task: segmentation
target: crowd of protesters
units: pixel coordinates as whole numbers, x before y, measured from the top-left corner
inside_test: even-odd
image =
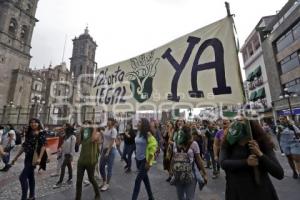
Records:
[[[240,116],[234,119],[221,118],[215,121],[203,120],[188,122],[182,119],[170,120],[164,123],[144,118],[138,119],[137,125],[129,120],[108,118],[106,126],[96,125],[91,121],[86,121],[79,127],[67,123],[63,126],[56,129],[59,134],[59,141],[57,155],[57,170],[51,177],[59,177],[53,189],[59,188],[64,184],[65,168],[68,167],[68,178],[65,184],[73,184],[73,168],[74,156],[78,151],[79,157],[77,163],[76,190],[75,200],[82,199],[82,183],[87,182],[92,185],[95,193],[95,199],[101,199],[101,193],[111,188],[110,184],[113,177],[114,163],[119,153],[124,165],[124,173],[131,173],[133,167],[132,162],[132,157],[135,153],[135,166],[138,171],[132,190],[132,200],[137,200],[142,182],[145,186],[149,200],[155,199],[149,176],[150,170],[162,153],[166,181],[175,186],[177,194],[179,200],[195,200],[196,185],[201,190],[208,182],[208,170],[212,170],[212,179],[217,179],[220,175],[221,168],[225,171],[226,181],[225,200],[249,199],[268,200],[278,199],[276,192],[269,175],[279,179],[284,178],[284,172],[275,155],[274,150],[279,147],[283,155],[287,157],[288,162],[293,172],[293,178],[298,179],[300,170],[300,130],[285,117],[280,117],[276,128],[271,128],[265,123],[260,123]],[[35,118],[30,120],[25,132],[25,138],[19,151],[10,162],[10,151],[19,143],[14,126],[0,127],[0,156],[4,164],[3,172],[8,171],[17,161],[20,156],[25,153],[24,167],[19,177],[22,190],[21,200],[35,199],[35,177],[34,172],[37,165],[42,169],[46,170],[47,157],[46,146],[46,133],[41,122]],[[95,174],[101,174],[102,184],[98,185]],[[88,177],[88,181],[83,180],[86,170]],[[276,137],[278,141],[274,141],[273,132]]]

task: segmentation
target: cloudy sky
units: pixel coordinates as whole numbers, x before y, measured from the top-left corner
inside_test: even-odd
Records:
[[[133,57],[162,45],[179,37],[202,27],[226,16],[226,12],[223,0],[112,0],[40,0],[36,16],[39,21],[36,25],[33,36],[31,53],[33,57],[31,61],[31,68],[41,68],[50,64],[55,65],[61,63],[63,55],[63,49],[66,38],[66,49],[64,59],[69,66],[69,59],[72,53],[72,39],[77,36],[83,33],[85,28],[88,24],[91,36],[95,39],[98,45],[96,56],[96,61],[99,66],[104,66]],[[275,14],[288,0],[253,0],[249,1],[239,0],[228,0],[231,6],[231,10],[235,15],[235,20],[241,46],[262,16]]]

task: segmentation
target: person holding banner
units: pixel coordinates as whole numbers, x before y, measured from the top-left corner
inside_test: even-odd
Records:
[[[271,139],[263,130],[259,123],[254,121],[250,121],[250,128],[245,120],[241,119],[241,120],[233,122],[230,126],[221,147],[220,158],[220,163],[226,174],[226,185],[225,200],[241,200],[239,199],[248,200],[279,200],[275,189],[269,177],[269,174],[280,180],[284,178],[284,172],[281,166],[275,156],[274,149],[274,145]],[[259,183],[255,181],[254,168],[258,168]],[[251,138],[251,131],[252,129],[253,140],[249,139]]]

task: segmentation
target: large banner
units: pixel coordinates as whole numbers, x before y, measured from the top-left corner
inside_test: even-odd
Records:
[[[98,69],[93,86],[94,100],[96,105],[108,111],[125,110],[161,110],[171,108],[175,106],[182,108],[187,107],[200,107],[204,105],[209,105],[213,103],[227,105],[239,104],[243,102],[243,95],[237,55],[231,18],[227,17],[191,33],[181,37],[165,45],[131,59]]]

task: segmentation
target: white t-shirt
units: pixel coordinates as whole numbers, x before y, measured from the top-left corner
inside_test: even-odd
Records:
[[[64,140],[64,141],[61,148],[62,148],[62,151],[63,155],[67,154],[71,154],[73,157],[75,153],[75,149],[76,137],[73,135],[72,135],[66,140]]]
[[[200,154],[200,149],[197,143],[198,142],[193,141],[187,153],[189,157],[191,163],[194,162],[194,155],[196,154]],[[176,143],[173,148],[174,153],[178,152],[177,151]]]
[[[103,134],[103,148],[108,148],[112,141],[114,140],[113,147],[116,147],[115,138],[116,140],[117,134],[117,130],[114,128],[108,129],[110,128],[106,128]]]
[[[2,142],[2,146],[4,147],[8,146],[10,136],[14,137],[13,138],[13,139],[10,144],[11,146],[15,146],[16,135],[14,130],[10,130],[9,132],[4,135],[2,139],[3,139]]]

